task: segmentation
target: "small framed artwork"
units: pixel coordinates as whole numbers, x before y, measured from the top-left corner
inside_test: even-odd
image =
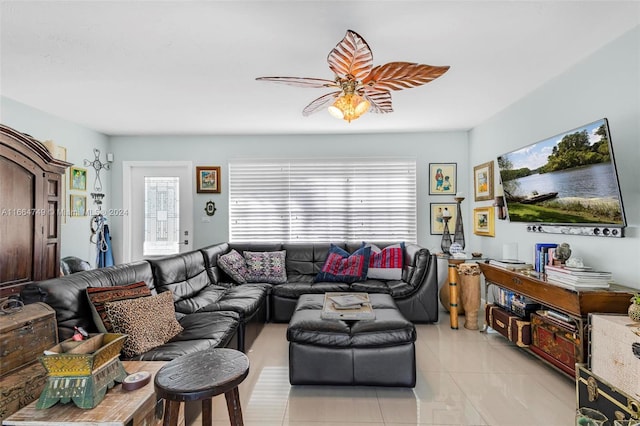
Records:
[[[449,232],[453,234],[457,216],[457,203],[430,203],[430,231],[431,235],[442,235],[444,231],[444,222],[443,217],[449,214],[451,218],[448,223]]]
[[[473,224],[474,234],[482,236],[486,236],[493,237],[495,232],[494,229],[494,209],[493,205],[488,207],[474,208],[473,220]]]
[[[457,163],[429,163],[429,195],[455,195],[457,191]]]
[[[493,160],[474,167],[474,191],[475,201],[493,200],[494,195],[493,164]]]
[[[82,168],[76,167],[70,167],[70,173],[69,186],[70,190],[78,190],[85,191],[87,187],[87,170]]]
[[[77,217],[86,216],[87,213],[86,208],[86,202],[87,198],[83,195],[78,195],[70,194],[70,216]]]
[[[221,167],[217,166],[196,166],[196,173],[197,193],[221,193]]]

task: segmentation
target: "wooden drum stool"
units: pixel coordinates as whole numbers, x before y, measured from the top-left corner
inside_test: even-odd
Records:
[[[202,425],[212,425],[212,397],[224,393],[232,426],[242,426],[243,422],[239,396],[238,385],[247,377],[249,370],[249,360],[243,353],[232,349],[217,348],[202,351],[182,356],[168,363],[156,374],[154,382],[157,396],[166,400],[164,422],[164,426],[177,426],[180,402],[202,400]]]
[[[478,312],[480,308],[481,291],[480,286],[480,269],[477,263],[462,263],[457,266],[457,271],[460,278],[461,288],[461,299],[465,314],[465,321],[464,328],[472,330],[478,330]]]

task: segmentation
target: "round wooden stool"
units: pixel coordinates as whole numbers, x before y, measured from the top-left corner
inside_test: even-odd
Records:
[[[171,361],[161,368],[156,375],[154,382],[157,396],[165,399],[164,426],[177,426],[179,411],[181,402],[202,400],[202,425],[212,425],[212,397],[224,393],[232,426],[242,426],[243,422],[238,389],[238,385],[247,377],[249,370],[249,361],[245,354],[236,350],[223,348],[216,348],[202,351],[182,356]]]

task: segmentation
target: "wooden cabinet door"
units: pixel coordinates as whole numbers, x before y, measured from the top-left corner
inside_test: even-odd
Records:
[[[0,297],[18,293],[24,285],[30,282],[59,276],[60,240],[60,225],[61,176],[70,164],[52,157],[50,153],[43,144],[27,135],[0,124]]]
[[[5,157],[0,157],[0,241],[0,282],[5,286],[18,284],[34,280],[39,275],[35,263],[35,216],[30,213],[36,209],[35,190],[35,176],[27,169]]]

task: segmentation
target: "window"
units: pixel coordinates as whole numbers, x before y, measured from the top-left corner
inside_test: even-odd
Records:
[[[270,241],[275,242],[313,242],[379,240],[416,242],[416,164],[414,160],[330,160],[325,161],[297,160],[291,161],[232,162],[229,167],[230,207],[230,242]]]
[[[143,256],[149,256],[174,254],[179,252],[178,242],[179,218],[179,177],[151,177],[145,176],[144,180],[145,188],[145,239],[143,245]]]

